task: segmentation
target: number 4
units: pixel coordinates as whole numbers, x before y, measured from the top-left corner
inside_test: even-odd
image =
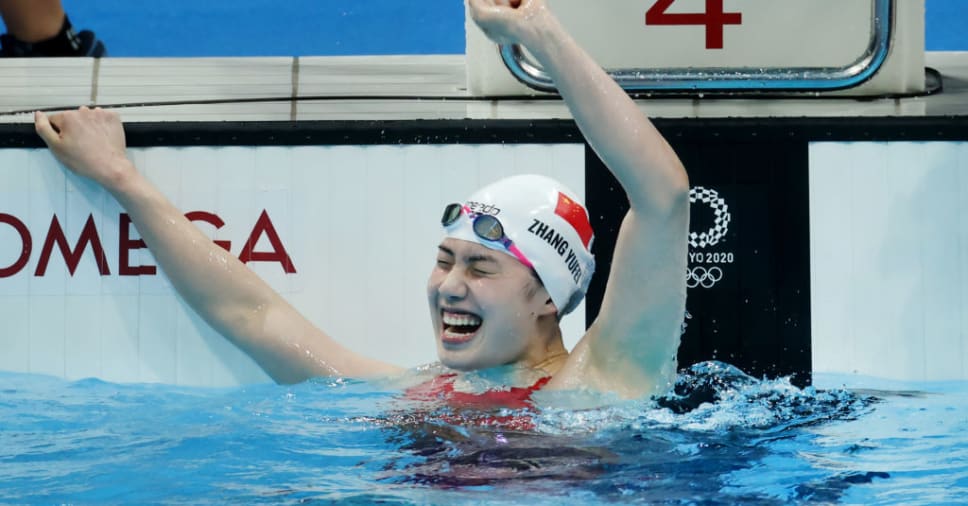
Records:
[[[646,14],[645,25],[704,25],[706,29],[706,49],[723,49],[724,29],[725,25],[742,25],[742,13],[724,13],[723,0],[705,0],[706,8],[704,13],[667,13],[668,8],[677,0],[657,0]]]

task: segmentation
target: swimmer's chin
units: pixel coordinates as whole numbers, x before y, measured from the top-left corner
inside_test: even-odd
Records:
[[[487,367],[487,366],[481,364],[472,357],[466,357],[455,356],[446,349],[438,355],[440,362],[440,364],[451,370],[466,373],[480,370]]]

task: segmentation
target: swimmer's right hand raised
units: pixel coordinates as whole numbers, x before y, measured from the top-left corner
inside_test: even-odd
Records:
[[[116,113],[98,108],[92,109],[82,107],[75,111],[70,111],[50,116],[38,111],[34,117],[36,131],[46,143],[54,155],[65,165],[77,174],[92,179],[108,189],[113,189],[120,181],[123,175],[133,168],[126,156],[126,144],[124,131],[119,117]]]
[[[529,47],[543,38],[548,26],[554,22],[545,0],[469,0],[468,4],[470,16],[491,40],[499,44],[523,44]]]

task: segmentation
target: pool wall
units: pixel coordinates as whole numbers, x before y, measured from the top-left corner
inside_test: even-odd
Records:
[[[687,165],[694,191],[688,325],[680,352],[681,364],[713,358],[731,362],[757,375],[795,375],[796,382],[807,383],[813,370],[921,380],[966,378],[968,211],[961,204],[968,189],[965,162],[968,127],[956,118],[657,119]],[[571,120],[442,121],[134,124],[128,127],[133,159],[184,211],[195,211],[201,227],[241,256],[249,239],[248,263],[313,321],[356,350],[408,366],[434,360],[423,285],[440,235],[435,224],[441,207],[488,180],[515,172],[536,171],[554,175],[585,194],[594,221],[599,269],[584,311],[590,320],[597,312],[624,199],[596,156],[581,143]],[[0,321],[0,369],[112,380],[221,385],[267,381],[261,371],[178,302],[162,276],[142,271],[154,263],[107,193],[62,172],[25,125],[5,125],[0,156]],[[571,344],[586,322],[578,315],[565,319]],[[58,245],[53,216],[62,227],[66,253]],[[92,240],[96,234],[105,256],[100,265]],[[24,262],[24,229],[32,245]],[[76,245],[89,238],[80,255]]]
[[[354,350],[410,367],[434,361],[435,351],[424,289],[442,233],[437,224],[444,205],[468,196],[478,185],[508,175],[531,170],[553,176],[581,192],[583,188],[583,146],[579,144],[194,147],[152,147],[131,149],[132,159],[160,189],[216,240],[249,265],[311,320]],[[215,385],[268,381],[251,361],[215,333],[178,299],[118,205],[106,192],[72,175],[66,175],[46,150],[0,150],[0,264],[0,321],[6,322],[0,341],[0,369],[35,372],[75,378],[92,376],[113,380]],[[583,308],[563,323],[572,344],[584,327]]]
[[[815,372],[857,373],[906,380],[935,380],[968,379],[968,181],[968,142],[892,142],[814,143],[810,145],[812,337]]]

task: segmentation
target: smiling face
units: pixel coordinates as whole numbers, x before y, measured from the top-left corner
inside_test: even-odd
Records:
[[[530,270],[513,257],[472,242],[448,237],[439,246],[436,264],[428,281],[428,299],[436,337],[438,356],[445,366],[464,371],[482,369],[515,363],[533,365],[544,360],[547,346],[538,321],[555,317],[556,309]]]

